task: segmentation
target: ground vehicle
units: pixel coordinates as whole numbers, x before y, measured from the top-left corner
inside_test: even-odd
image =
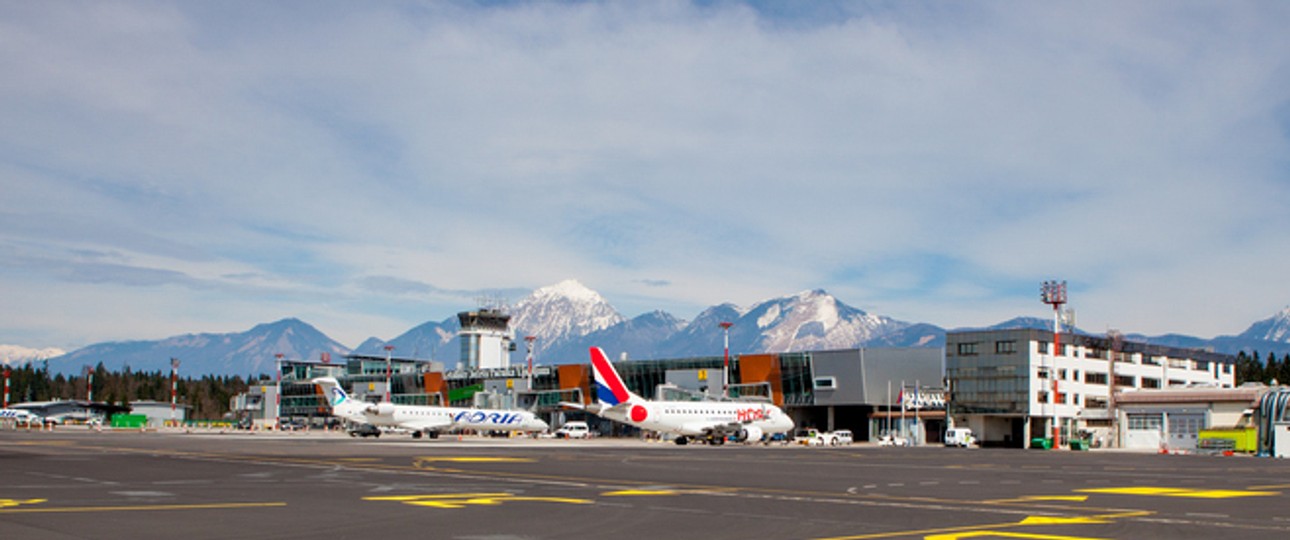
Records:
[[[808,446],[836,446],[842,443],[842,439],[836,432],[822,432],[812,428],[799,431],[795,436],[795,440]],[[844,430],[849,437],[851,432]]]
[[[362,423],[363,424],[353,424],[347,431],[351,437],[380,437],[381,433],[380,429],[374,425]]]
[[[946,431],[944,439],[945,446],[969,447],[975,442],[974,436],[969,428],[951,428]]]
[[[589,427],[586,422],[580,421],[571,421],[566,423],[554,432],[555,438],[581,439],[590,437],[590,432]]]
[[[909,441],[904,437],[891,434],[883,434],[878,440],[878,446],[909,446]]]
[[[834,436],[838,438],[838,444],[843,444],[848,445],[854,443],[854,438],[853,433],[849,430],[842,429],[844,430],[837,430],[833,432]]]

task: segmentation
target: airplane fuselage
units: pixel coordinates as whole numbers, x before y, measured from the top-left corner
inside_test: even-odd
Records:
[[[625,407],[615,407],[603,409],[601,415],[613,420],[629,424],[644,429],[690,436],[698,436],[710,434],[715,427],[718,431],[732,433],[748,427],[754,427],[765,433],[783,433],[793,429],[795,423],[777,407],[768,404],[744,402],[664,401],[643,401],[631,403]]]

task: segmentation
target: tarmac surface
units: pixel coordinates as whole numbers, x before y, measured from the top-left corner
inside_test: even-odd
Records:
[[[0,430],[0,539],[131,538],[346,538],[527,539],[594,538],[950,539],[963,538],[1089,539],[1290,538],[1290,462],[1268,458],[990,449],[763,446],[685,446],[629,440],[421,439],[389,435],[372,441],[327,433],[109,432],[65,427],[53,432]]]

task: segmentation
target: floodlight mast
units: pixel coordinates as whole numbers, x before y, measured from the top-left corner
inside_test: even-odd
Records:
[[[1054,311],[1054,345],[1052,353],[1053,363],[1053,369],[1049,375],[1052,381],[1052,394],[1050,398],[1053,404],[1053,412],[1052,439],[1054,448],[1060,448],[1060,429],[1058,419],[1057,399],[1058,395],[1057,358],[1061,351],[1060,343],[1061,323],[1061,306],[1067,302],[1067,285],[1065,281],[1050,280],[1043,282],[1041,289],[1041,296],[1043,303],[1051,305]]]

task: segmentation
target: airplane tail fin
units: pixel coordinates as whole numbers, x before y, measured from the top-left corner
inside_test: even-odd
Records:
[[[334,408],[342,405],[351,400],[337,380],[331,377],[317,378],[311,381],[320,386],[321,386],[329,404]]]
[[[596,393],[597,401],[603,406],[615,406],[623,403],[635,401],[644,401],[644,399],[629,391],[623,381],[602,349],[598,347],[590,347],[590,353],[596,387]]]

